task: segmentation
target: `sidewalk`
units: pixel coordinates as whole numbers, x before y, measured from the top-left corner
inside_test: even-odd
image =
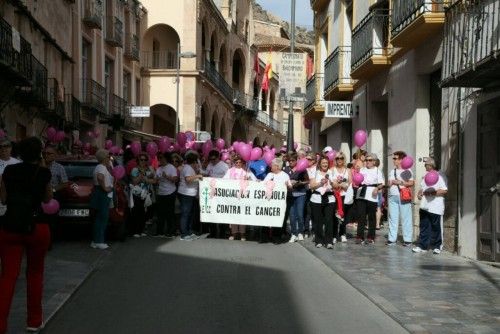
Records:
[[[43,305],[45,323],[49,320],[78,288],[83,282],[93,271],[102,259],[108,252],[104,252],[91,249],[88,242],[61,242],[55,244],[53,249],[48,254],[46,260],[45,279]],[[23,267],[16,285],[16,290],[9,318],[9,327],[8,332],[13,334],[26,333],[25,329],[26,325],[26,292],[25,263],[23,263]]]
[[[433,255],[432,252],[416,254],[412,253],[410,248],[399,245],[386,246],[384,236],[387,230],[380,230],[375,245],[356,245],[353,238],[346,243],[334,245],[334,251],[323,248],[315,248],[311,241],[304,243],[304,247],[317,257],[412,333],[449,333],[458,332],[462,334],[469,333],[500,333],[500,269],[453,255],[445,252],[439,255]]]

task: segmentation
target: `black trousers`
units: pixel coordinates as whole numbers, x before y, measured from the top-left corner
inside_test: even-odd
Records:
[[[145,232],[145,224],[149,216],[149,211],[144,208],[145,201],[139,196],[133,195],[134,206],[131,210],[130,219],[129,223],[130,225],[129,231],[133,234],[140,234]]]
[[[311,202],[311,214],[314,227],[315,235],[315,244],[329,244],[333,243],[333,224],[335,208],[335,203],[331,203],[321,204]]]
[[[375,239],[376,223],[376,218],[377,202],[373,202],[362,199],[359,199],[356,205],[357,207],[358,219],[357,238],[365,240],[365,228],[367,221],[368,216],[368,233],[367,238],[373,240]]]
[[[176,194],[175,192],[169,195],[157,195],[156,200],[157,223],[156,228],[156,235],[174,235],[176,230],[175,207]]]
[[[304,208],[304,232],[307,233],[310,231],[312,232],[314,230],[314,226],[312,224],[310,227],[311,215],[311,211],[310,200],[312,193],[309,189],[306,193],[306,196]]]

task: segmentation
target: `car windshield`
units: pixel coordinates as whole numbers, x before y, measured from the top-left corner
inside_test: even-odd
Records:
[[[69,180],[78,179],[84,178],[89,179],[93,178],[93,174],[94,170],[98,163],[91,161],[58,161],[64,168]]]

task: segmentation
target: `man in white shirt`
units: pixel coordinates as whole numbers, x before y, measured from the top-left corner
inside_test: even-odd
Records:
[[[12,148],[12,144],[10,140],[9,141],[7,137],[3,137],[5,138],[0,139],[0,181],[1,183],[1,178],[5,169],[8,165],[11,165],[16,164],[20,162],[19,160],[12,157],[11,156]],[[4,215],[6,211],[7,206],[0,203],[0,216]]]
[[[441,219],[444,214],[445,206],[444,196],[446,195],[448,189],[444,179],[440,174],[438,181],[435,185],[428,186],[423,178],[421,182],[421,188],[418,194],[418,198],[421,200],[419,213],[420,219],[420,235],[418,245],[411,250],[416,253],[426,252],[430,246],[433,250],[433,254],[441,254],[442,236]],[[435,160],[431,158],[425,158],[424,162],[427,173],[436,169]]]

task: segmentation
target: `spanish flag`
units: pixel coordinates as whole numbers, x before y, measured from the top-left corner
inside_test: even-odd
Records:
[[[272,54],[270,53],[269,52],[267,62],[264,73],[262,83],[262,90],[264,91],[268,91],[271,78],[272,78]]]

